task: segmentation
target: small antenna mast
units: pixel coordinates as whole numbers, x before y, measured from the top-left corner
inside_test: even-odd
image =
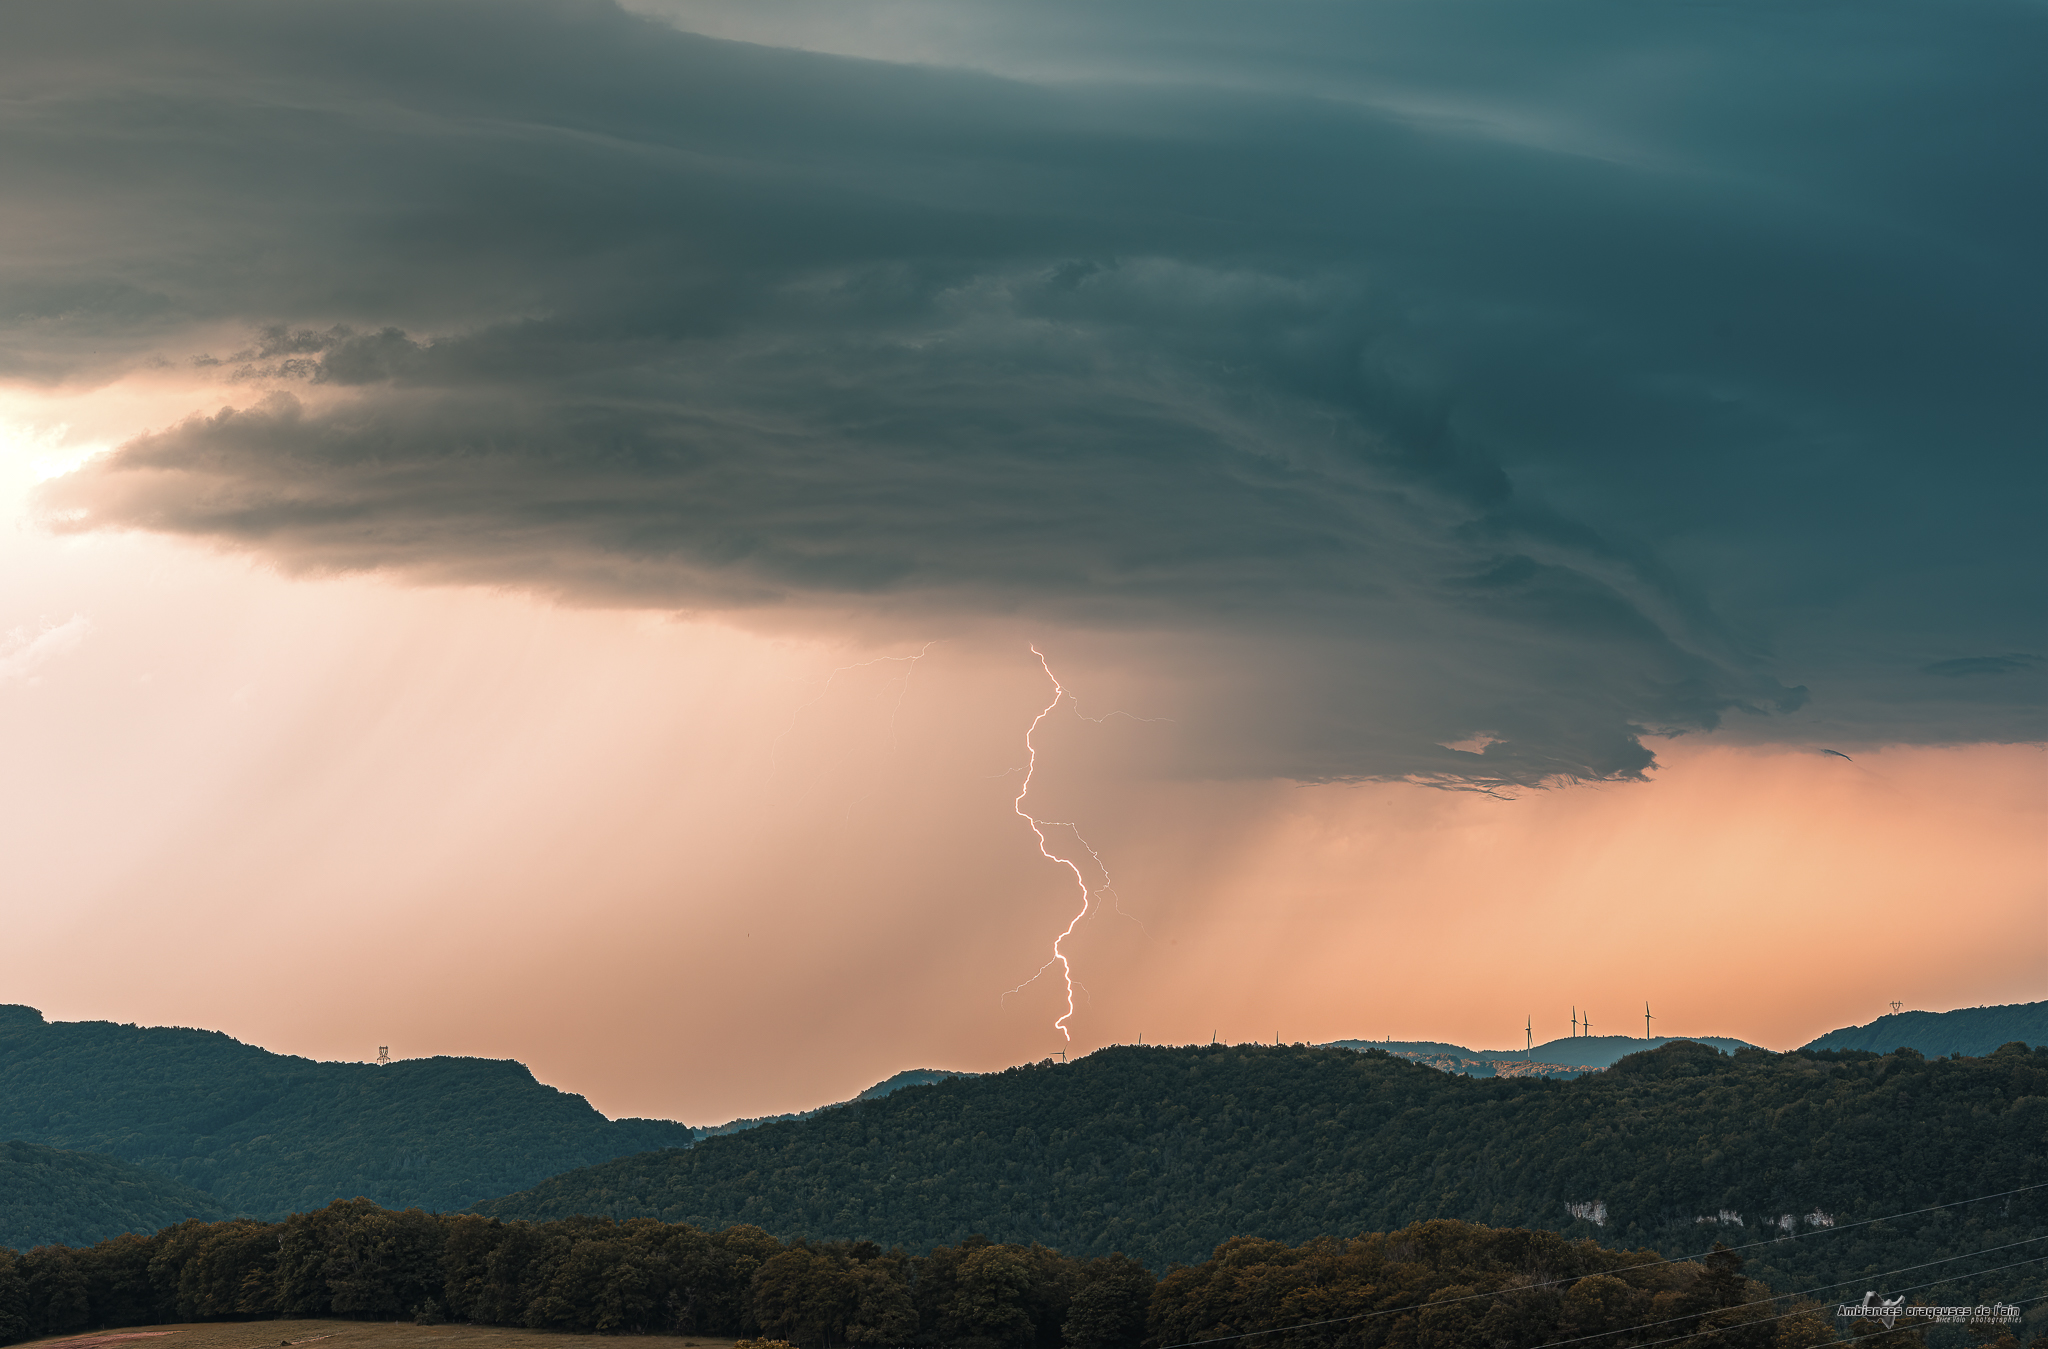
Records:
[[[388,1046],[379,1046],[375,1062],[381,1065],[387,1064],[391,1061],[388,1050]]]

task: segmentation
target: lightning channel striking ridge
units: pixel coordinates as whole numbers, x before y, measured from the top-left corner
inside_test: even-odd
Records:
[[[1053,698],[1038,713],[1025,733],[1027,760],[1020,790],[1013,802],[1014,812],[1026,821],[1036,838],[1042,856],[1072,873],[1080,895],[1080,907],[1053,944],[1053,955],[1035,974],[1010,992],[1021,991],[1056,963],[1061,966],[1066,995],[1066,1012],[1053,1023],[1068,1043],[1073,1039],[1066,1023],[1075,1015],[1075,983],[1071,962],[1062,945],[1089,914],[1096,894],[1076,861],[1052,851],[1045,828],[1068,828],[1103,873],[1106,889],[1110,878],[1098,852],[1085,839],[1074,822],[1041,820],[1025,809],[1024,802],[1029,793],[1036,766],[1035,732],[1067,694],[1043,653],[1033,644],[1030,648],[1053,687]]]

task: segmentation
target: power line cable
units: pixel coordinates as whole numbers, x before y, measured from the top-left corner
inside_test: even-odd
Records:
[[[1731,1253],[1766,1246],[1779,1246],[1785,1241],[1808,1236],[1826,1235],[1964,1205],[2003,1198],[2048,1187],[2047,1181],[1984,1196],[1941,1204],[1786,1237],[1769,1239],[1736,1247],[1720,1247]],[[1188,1349],[1192,1346],[1227,1343],[1262,1334],[1274,1334],[1411,1311],[1425,1304],[1411,1304],[1402,1307],[1383,1309],[1343,1317],[1251,1331],[1237,1334],[1183,1342],[1163,1349]],[[1448,1306],[1467,1301],[1497,1297],[1507,1292],[1550,1287],[1573,1282],[1585,1275],[1579,1275],[1466,1296],[1431,1305]],[[1713,1253],[1709,1251],[1693,1255],[1669,1258],[1623,1267],[1623,1273],[1697,1260]],[[1912,1266],[1887,1273],[1907,1272],[1927,1266]],[[1974,1254],[1985,1254],[2011,1247],[1994,1247]],[[2042,1238],[2037,1237],[2013,1245],[2023,1245]],[[1827,1284],[1819,1287],[1835,1287],[1839,1284]],[[1805,1294],[1786,1294],[1778,1296],[1801,1296]],[[1956,1256],[1948,1259],[1962,1259],[1968,1256]]]
[[[1751,1250],[1766,1246],[1779,1246],[1788,1241],[1796,1241],[1810,1237],[1830,1235],[1866,1226],[1979,1202],[2002,1198],[2048,1187],[2047,1181],[1985,1196],[1941,1204],[1848,1224],[1841,1224],[1808,1232],[1799,1232],[1724,1249],[1735,1251]],[[1702,1258],[1711,1251],[1659,1262],[1664,1264],[1681,1262]],[[1632,1268],[1650,1268],[1646,1265]]]
[[[1577,1339],[1553,1339],[1538,1345],[1538,1349],[1565,1349],[1565,1345],[1580,1345],[1615,1335],[1629,1335],[1634,1331],[1655,1331],[1657,1327],[1722,1312],[1738,1312],[1747,1306],[1764,1306],[1779,1299],[1770,1298],[1761,1302],[1740,1302],[1734,1306],[1718,1306],[1687,1316],[1672,1316],[1667,1320],[1650,1320],[1636,1326],[1622,1326],[1614,1331],[1603,1331],[1597,1335],[1582,1335]],[[1698,1335],[1717,1335],[1722,1331],[1744,1331],[1751,1326],[1766,1326],[1790,1316],[1807,1316],[1813,1309],[1797,1306],[1786,1312],[1779,1312],[1774,1316],[1758,1316],[1753,1320],[1737,1320],[1723,1326],[1707,1326],[1663,1339],[1654,1339],[1645,1345],[1630,1345],[1629,1349],[1654,1349],[1659,1345],[1673,1345],[1682,1339],[1693,1339]],[[2018,1269],[2023,1265],[2037,1265],[2048,1260],[2048,1255],[2038,1255],[2007,1265],[1994,1265],[1989,1269],[1978,1269],[1977,1273],[1998,1273],[2003,1269]],[[1902,1296],[1928,1288],[1938,1288],[1944,1283],[1954,1283],[1954,1279],[1929,1279],[1895,1291]],[[1823,1283],[1822,1288],[1841,1288],[1841,1283],[1860,1283],[1861,1279],[1844,1279],[1839,1283]],[[2047,1294],[2039,1294],[2033,1298],[2024,1298],[2012,1306],[2021,1306],[2021,1302],[2040,1302]],[[1913,1315],[1913,1309],[1902,1305],[1897,1314],[1903,1318]],[[1805,1294],[1780,1294],[1780,1298],[1804,1298]],[[1923,1269],[1924,1265],[1913,1265],[1913,1269]]]
[[[1731,1311],[1770,1305],[1782,1298],[1805,1297],[1819,1291],[1882,1278],[1887,1274],[1908,1272],[1957,1259],[1970,1258],[1966,1256],[1957,1256],[1940,1261],[1880,1273],[1876,1275],[1861,1275],[1799,1292],[1775,1295],[1771,1298],[1709,1309],[1704,1312],[1602,1332],[1569,1340],[1547,1342],[1538,1349],[1560,1349],[1564,1346],[1574,1345],[1671,1324],[1722,1311]],[[1960,1277],[1975,1277],[2004,1270],[2048,1261],[2048,1256],[2039,1256],[1975,1272],[1967,1276],[1951,1276],[1892,1291],[1902,1294],[1951,1282]],[[1735,1329],[1746,1326],[1766,1324],[1798,1314],[1807,1309],[1793,1309],[1777,1316],[1737,1322],[1725,1327],[1715,1327],[1714,1330]],[[2011,1246],[1990,1248],[1973,1254],[1984,1254],[2011,1248]],[[1675,1338],[1682,1339],[1701,1333],[1714,1333],[1710,1331],[1696,1330]],[[2011,1245],[2023,1245],[2048,1238],[2038,1237]],[[1663,1339],[1652,1344],[1665,1344],[1673,1341]],[[1902,1308],[1900,1315],[1907,1315],[1909,1309]],[[1632,1349],[1650,1349],[1649,1344]]]
[[[1861,1275],[1793,1293],[1774,1295],[1770,1298],[1719,1308],[1708,1308],[1706,1312],[1602,1332],[1572,1340],[1549,1342],[1540,1349],[1559,1349],[1563,1346],[1587,1342],[1644,1329],[1652,1329],[1716,1311],[1738,1310],[1750,1307],[1770,1305],[1782,1298],[1793,1298],[1809,1296],[1815,1292],[1858,1282],[1878,1280],[1892,1274],[1908,1272],[1975,1256],[2000,1251],[2046,1239],[2048,1234],[2019,1242],[1897,1269]],[[1260,1334],[1289,1332],[1295,1330],[1347,1323],[1358,1320],[1418,1311],[1430,1307],[1448,1307],[1475,1300],[1500,1296],[1506,1293],[1527,1291],[1532,1289],[1552,1286],[1563,1279],[1547,1283],[1523,1285],[1439,1302],[1412,1303],[1400,1307],[1379,1309],[1346,1317],[1249,1332],[1238,1335],[1207,1340],[1186,1342],[1166,1349],[1186,1349],[1190,1346],[1223,1343]],[[1974,1272],[1965,1276],[1952,1276],[1897,1290],[1903,1293],[1954,1281],[1959,1277],[1976,1277],[2004,1270],[2048,1261],[2048,1256],[2042,1256]],[[1737,1323],[1741,1325],[1763,1324],[1797,1314],[1800,1308],[1778,1316]],[[1650,1268],[1655,1266],[1627,1266],[1628,1270]],[[1701,1332],[1696,1331],[1676,1338],[1682,1339]],[[1649,1346],[1638,1346],[1634,1349],[1649,1349]]]

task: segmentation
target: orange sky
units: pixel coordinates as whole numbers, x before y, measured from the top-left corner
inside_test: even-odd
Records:
[[[1049,691],[1024,642],[1036,637],[1088,713],[1160,714],[1099,637],[1003,628],[943,635],[913,667],[917,643],[863,647],[795,630],[767,634],[658,614],[552,608],[512,594],[280,577],[248,562],[140,536],[53,540],[19,525],[5,535],[0,717],[11,755],[0,804],[12,896],[0,996],[60,1017],[206,1026],[273,1049],[327,1058],[469,1054],[512,1057],[606,1111],[708,1122],[836,1100],[906,1066],[992,1069],[1061,1049],[1057,971],[1008,997],[1046,958],[1075,894],[1012,811],[1025,730]],[[1131,1040],[1429,1038],[1495,1048],[1566,1034],[1574,1004],[1604,1032],[1639,1033],[1646,998],[1662,1034],[1728,1034],[1780,1049],[1885,1012],[1890,999],[1930,1009],[2048,997],[2047,756],[2031,745],[1888,750],[1845,760],[1804,750],[1661,741],[1654,783],[1530,793],[1512,801],[1405,786],[1172,781],[1157,769],[1188,725],[1060,711],[1043,729],[1032,803],[1043,818],[1075,821],[1110,869],[1121,904],[1084,922],[1069,946],[1081,985],[1072,1050]],[[57,442],[16,436],[12,482]]]
[[[1398,1037],[1503,1049],[1568,1033],[1575,1007],[1606,1031],[1728,1035],[1783,1049],[1886,1012],[2048,998],[2048,749],[2043,728],[2038,204],[2009,188],[2040,86],[2018,9],[1949,16],[1672,6],[1476,24],[1462,6],[1301,6],[1278,26],[1242,4],[783,3],[547,0],[480,13],[463,4],[127,7],[117,23],[81,1],[0,9],[5,240],[0,265],[0,997],[52,1015],[206,1027],[293,1054],[513,1057],[607,1112],[711,1122],[839,1100],[905,1067],[992,1068],[1115,1042]],[[1027,820],[1103,883],[1069,942],[1076,1006],[1048,958],[1081,897]],[[1292,782],[1371,774],[1487,783],[1606,782],[1513,794]],[[1025,733],[1050,696],[1034,642],[1073,694],[1043,724],[1024,817]]]

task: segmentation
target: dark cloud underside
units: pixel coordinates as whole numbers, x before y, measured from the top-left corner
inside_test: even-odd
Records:
[[[1185,6],[1172,68],[1031,81],[712,40],[594,3],[119,4],[13,5],[1,21],[9,250],[0,267],[0,368],[43,379],[155,354],[248,381],[242,405],[139,439],[50,491],[73,528],[122,524],[219,539],[307,568],[389,568],[427,579],[522,585],[581,601],[694,607],[853,606],[926,621],[991,611],[1188,643],[1250,714],[1206,753],[1207,771],[1513,782],[1633,775],[1650,762],[1640,736],[1740,724],[1748,733],[1923,740],[2040,737],[2040,661],[2039,617],[2039,100],[2040,14],[2021,5],[1754,7],[1641,11],[1560,2],[1556,31],[1471,37],[1515,6],[1302,6],[1298,43],[1281,33],[1229,66],[1235,7]],[[1120,21],[1091,6],[1083,30],[1099,51],[1145,53],[1159,10],[1134,4]],[[194,349],[201,325],[245,329],[242,349]],[[1331,51],[1383,51],[1345,85]],[[1493,736],[1483,755],[1442,745]]]

